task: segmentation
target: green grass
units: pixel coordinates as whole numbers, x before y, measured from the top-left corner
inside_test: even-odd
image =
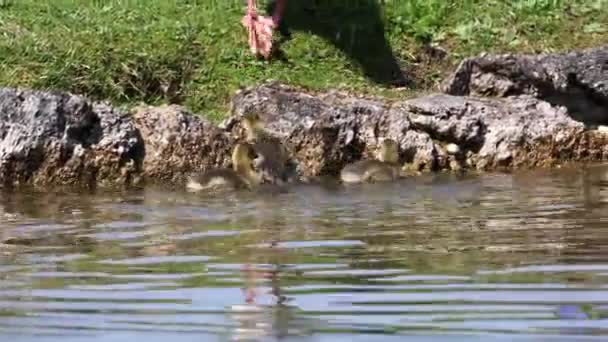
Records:
[[[223,117],[230,98],[236,89],[272,79],[315,90],[333,88],[402,97],[413,93],[390,89],[372,78],[382,79],[389,73],[387,59],[393,54],[403,70],[417,82],[416,92],[432,89],[461,58],[481,52],[552,52],[608,44],[608,0],[451,0],[384,0],[380,6],[373,0],[289,0],[286,23],[293,28],[292,37],[281,45],[285,58],[267,62],[255,59],[249,53],[240,19],[244,12],[244,1],[228,0],[176,0],[172,1],[132,0],[0,0],[0,85],[65,90],[99,99],[108,99],[117,104],[130,105],[141,102],[183,104],[197,112],[215,119]],[[436,43],[450,52],[446,59],[433,58],[423,47],[425,43]]]

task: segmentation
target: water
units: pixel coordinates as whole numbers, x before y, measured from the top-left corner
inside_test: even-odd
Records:
[[[154,188],[136,192],[81,194],[59,193],[2,193],[0,205],[0,261],[0,341],[131,341],[142,336],[147,342],[166,341],[401,341],[406,338],[412,341],[569,341],[606,340],[608,336],[608,166],[520,172],[515,174],[455,175],[428,175],[390,184],[342,187],[297,186],[285,192],[207,196]]]

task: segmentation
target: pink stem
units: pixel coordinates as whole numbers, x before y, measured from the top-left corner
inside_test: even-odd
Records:
[[[247,13],[250,15],[254,15],[256,11],[256,7],[255,0],[248,0],[248,6]]]

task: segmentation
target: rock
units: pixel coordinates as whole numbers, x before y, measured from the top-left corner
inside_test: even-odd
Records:
[[[133,124],[139,131],[142,139],[145,143],[145,157],[143,161],[142,173],[144,178],[149,182],[161,182],[165,184],[178,184],[185,183],[187,174],[194,171],[204,171],[214,167],[227,167],[230,162],[230,158],[233,142],[230,136],[207,120],[197,117],[183,107],[174,105],[170,106],[159,106],[161,107],[145,106],[136,107],[133,111]]]
[[[409,171],[432,170],[457,167],[450,156],[455,146],[463,152],[463,160],[458,163],[458,168],[468,165],[481,170],[548,165],[565,160],[600,160],[608,157],[607,139],[602,135],[585,130],[584,124],[572,119],[566,108],[553,106],[549,103],[528,95],[515,96],[506,98],[483,98],[442,94],[432,94],[424,97],[390,103],[372,99],[365,99],[334,92],[314,95],[278,84],[268,84],[244,90],[234,97],[232,116],[224,122],[224,127],[238,136],[240,132],[240,117],[247,112],[256,111],[267,123],[269,130],[283,139],[293,153],[303,176],[335,175],[345,164],[364,157],[372,157],[371,152],[384,136],[396,140],[401,147],[401,158]]]
[[[451,143],[450,143],[445,146],[445,148],[447,153],[451,155],[455,155],[459,153],[460,153],[460,148],[457,144]]]
[[[268,130],[283,141],[293,157],[297,176],[303,180],[337,176],[344,165],[362,158],[371,158],[382,139],[391,138],[399,144],[404,173],[417,174],[423,171],[472,169],[487,170],[552,165],[568,161],[599,161],[608,159],[608,46],[574,53],[536,56],[516,55],[482,56],[465,60],[443,86],[444,92],[407,100],[395,101],[359,97],[341,92],[312,93],[275,83],[240,90],[234,97],[230,116],[218,127],[178,106],[140,106],[129,113],[72,94],[0,88],[0,189],[21,185],[130,186],[144,183],[183,184],[188,173],[216,167],[229,167],[232,146],[245,136],[240,123],[243,114],[256,111],[266,123]]]
[[[450,95],[469,96],[486,96],[507,97],[527,94],[550,103],[555,106],[564,106],[568,108],[569,114],[577,120],[590,125],[608,124],[608,45],[597,48],[568,53],[540,55],[518,55],[514,54],[488,55],[465,59],[451,76],[446,79],[442,86],[442,90]]]
[[[45,185],[72,185],[89,187],[99,184],[129,185],[138,183],[137,177],[141,163],[143,145],[136,130],[124,113],[104,104],[88,102],[85,98],[68,94],[53,93],[7,88],[0,88],[0,186],[11,187],[22,184]]]

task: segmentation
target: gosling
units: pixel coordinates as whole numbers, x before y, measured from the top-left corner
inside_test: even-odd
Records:
[[[243,126],[246,132],[246,138],[247,142],[251,143],[258,157],[255,161],[255,167],[265,182],[280,184],[288,180],[290,171],[289,166],[290,157],[287,149],[278,138],[275,137],[265,130],[264,124],[258,114],[254,113],[246,113],[243,118]]]
[[[197,191],[221,188],[230,188],[235,190],[244,189],[251,189],[260,184],[261,180],[259,176],[252,167],[253,160],[255,153],[252,146],[246,143],[236,144],[233,150],[232,157],[232,169],[225,168],[215,169],[202,173],[193,174],[188,176],[186,187],[191,191]]]
[[[397,143],[391,139],[384,139],[380,147],[380,151],[377,160],[362,160],[348,165],[343,168],[340,175],[342,182],[347,183],[378,182],[383,182],[392,181],[400,177],[399,154],[399,149]]]

